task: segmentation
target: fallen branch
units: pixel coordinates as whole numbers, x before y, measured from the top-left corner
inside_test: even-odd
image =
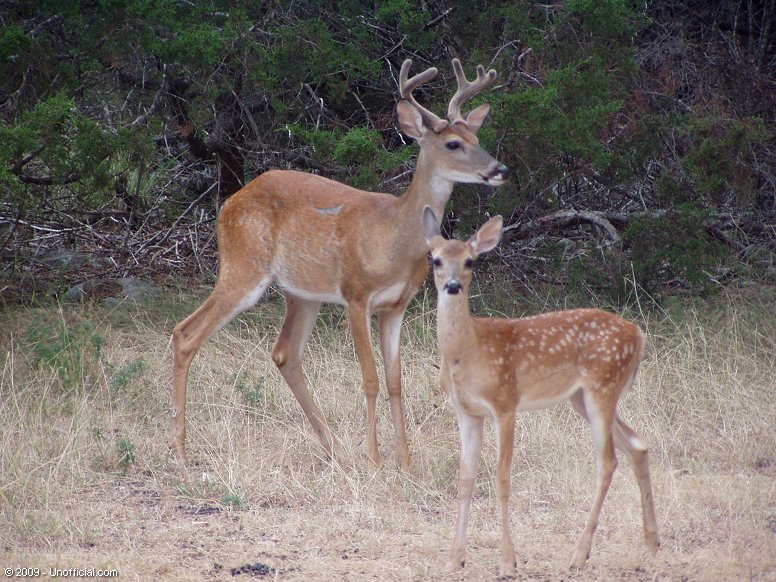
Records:
[[[511,238],[525,239],[550,230],[564,229],[586,224],[592,225],[600,230],[612,244],[620,244],[621,238],[617,230],[601,211],[569,210],[560,211],[528,222],[510,225],[504,228],[504,232],[512,232]]]

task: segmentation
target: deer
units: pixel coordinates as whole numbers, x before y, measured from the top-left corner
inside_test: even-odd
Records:
[[[344,305],[361,372],[366,402],[368,456],[375,465],[380,463],[376,425],[376,404],[379,382],[370,334],[372,314],[377,315],[385,379],[396,440],[396,455],[399,466],[409,472],[410,462],[402,401],[400,352],[402,323],[405,310],[428,274],[427,250],[422,231],[423,208],[428,205],[441,217],[455,183],[502,185],[507,179],[510,170],[480,147],[477,134],[489,112],[490,104],[482,104],[465,114],[460,110],[465,103],[492,85],[498,73],[477,65],[477,77],[469,82],[458,59],[451,60],[458,87],[449,104],[445,120],[419,104],[412,92],[438,75],[434,66],[409,78],[412,61],[407,58],[400,68],[397,114],[400,130],[420,145],[411,184],[401,196],[359,190],[321,176],[298,171],[273,169],[261,174],[228,199],[222,207],[216,224],[219,270],[214,290],[201,306],[172,330],[173,363],[173,386],[171,410],[172,445],[177,459],[187,461],[185,412],[189,365],[204,341],[239,314],[255,305],[272,284],[284,295],[286,305],[285,318],[270,356],[294,395],[330,459],[338,443],[308,388],[302,365],[302,355],[322,302]]]
[[[454,538],[445,566],[451,571],[461,570],[465,565],[466,532],[482,443],[484,419],[494,419],[497,450],[495,480],[501,520],[500,571],[503,576],[515,576],[516,561],[509,519],[511,469],[517,412],[541,409],[569,400],[574,410],[591,425],[596,458],[596,490],[590,514],[571,558],[571,569],[581,569],[588,560],[602,505],[617,465],[616,447],[630,458],[640,491],[645,542],[649,551],[654,554],[659,544],[646,442],[617,413],[618,399],[634,382],[644,351],[645,337],[639,326],[614,314],[596,309],[571,309],[515,319],[471,316],[468,295],[473,266],[478,256],[496,247],[502,237],[503,217],[491,217],[468,241],[442,238],[434,209],[424,208],[424,234],[430,249],[437,297],[437,341],[441,357],[440,383],[456,413],[460,436],[460,462],[458,482],[458,512]]]

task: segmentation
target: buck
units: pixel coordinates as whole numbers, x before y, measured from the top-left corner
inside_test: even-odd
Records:
[[[436,76],[437,69],[433,67],[408,79],[411,61],[405,60],[400,71],[397,113],[400,130],[418,142],[419,149],[414,176],[406,192],[400,197],[358,190],[320,176],[294,171],[271,170],[256,178],[225,202],[216,225],[220,267],[216,286],[207,300],[173,330],[174,367],[171,418],[173,446],[178,458],[185,461],[185,409],[188,375],[191,361],[205,340],[241,312],[256,304],[273,282],[286,298],[286,315],[271,357],[296,398],[327,453],[331,455],[336,442],[310,392],[301,365],[303,351],[322,302],[344,304],[361,370],[367,407],[368,456],[377,464],[380,458],[376,433],[376,401],[379,383],[370,335],[371,315],[377,314],[387,390],[395,432],[397,459],[401,467],[408,470],[410,462],[401,396],[400,331],[404,311],[428,272],[427,251],[422,228],[423,209],[428,204],[440,217],[456,182],[501,185],[509,170],[481,148],[476,135],[490,110],[486,103],[463,115],[461,106],[493,83],[497,72],[478,66],[476,79],[468,82],[458,59],[452,61],[458,87],[448,106],[447,120],[419,105],[412,92]]]
[[[500,505],[502,527],[500,569],[502,575],[514,576],[516,564],[509,522],[510,473],[517,411],[542,409],[567,400],[591,426],[597,461],[597,483],[593,505],[572,557],[571,568],[581,568],[588,559],[601,508],[617,464],[615,447],[625,452],[632,463],[640,490],[646,546],[653,552],[659,547],[646,443],[616,412],[619,397],[632,385],[643,354],[645,338],[638,326],[613,314],[594,309],[567,310],[518,319],[472,318],[467,299],[474,260],[500,243],[503,222],[500,215],[489,220],[466,242],[443,239],[434,210],[424,209],[424,234],[430,247],[437,295],[437,329],[441,363],[441,383],[457,415],[461,442],[457,523],[447,569],[457,570],[464,566],[467,524],[482,442],[484,418],[495,419],[497,446],[496,486]]]

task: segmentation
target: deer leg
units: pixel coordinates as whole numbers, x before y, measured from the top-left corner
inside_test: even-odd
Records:
[[[648,457],[648,449],[644,439],[622,420],[619,415],[615,415],[613,434],[615,446],[626,453],[631,461],[640,491],[642,507],[644,536],[646,545],[651,554],[655,554],[659,546],[658,528],[655,513]]]
[[[314,401],[309,391],[301,363],[304,348],[311,332],[320,307],[320,302],[305,300],[286,294],[286,313],[283,325],[272,352],[272,359],[296,398],[328,455],[333,455],[334,438],[324,419],[324,415]]]
[[[391,411],[395,430],[398,463],[404,471],[410,471],[410,456],[406,433],[402,398],[400,350],[401,348],[401,325],[403,320],[404,308],[398,310],[381,313],[379,317],[381,348],[383,358],[387,390],[389,395]]]
[[[367,405],[368,455],[375,465],[380,464],[380,457],[377,439],[376,404],[379,385],[374,355],[371,342],[370,327],[370,315],[365,305],[351,301],[348,305],[347,311],[357,357],[361,368]]]
[[[615,414],[613,426],[613,432],[614,444],[616,448],[626,453],[630,460],[639,486],[642,504],[643,524],[645,541],[648,549],[653,555],[659,547],[658,527],[655,513],[648,457],[648,449],[644,439],[622,420],[619,415]],[[571,398],[572,407],[587,421],[587,415],[580,391]]]
[[[597,527],[598,521],[603,503],[617,465],[617,461],[612,434],[612,427],[614,411],[598,405],[588,392],[583,391],[572,396],[572,405],[578,397],[582,399],[584,414],[591,426],[594,446],[596,450],[597,483],[594,501],[583,532],[578,541],[571,562],[571,569],[577,569],[582,568],[590,555],[593,535]],[[573,406],[578,410],[579,403]]]
[[[569,399],[569,401],[573,408],[583,419],[589,423],[590,421],[588,417],[583,398],[583,391],[579,390],[572,395]]]
[[[447,571],[454,572],[465,566],[466,534],[474,485],[476,480],[478,463],[480,458],[484,420],[482,417],[473,416],[457,410],[458,421],[461,443],[460,466],[458,484],[458,513],[454,539],[448,558]]]
[[[516,568],[514,546],[510,531],[510,513],[509,502],[511,490],[511,469],[514,443],[515,421],[515,413],[512,411],[497,417],[498,461],[496,469],[496,488],[500,503],[502,532],[501,543],[500,576],[514,576]]]
[[[266,290],[270,282],[270,277],[263,278],[258,285],[241,293],[229,283],[225,282],[223,273],[209,298],[193,313],[175,327],[172,336],[172,342],[174,359],[173,368],[173,388],[171,412],[171,424],[172,440],[176,456],[180,461],[186,462],[185,440],[186,432],[185,412],[188,375],[192,360],[202,345],[212,334],[230,321],[239,313],[254,305]]]

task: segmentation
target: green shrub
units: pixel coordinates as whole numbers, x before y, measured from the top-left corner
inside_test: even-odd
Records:
[[[694,120],[686,126],[686,140],[691,144],[691,148],[685,159],[689,175],[693,178],[698,194],[707,195],[717,203],[724,203],[727,192],[732,191],[740,203],[749,203],[759,178],[756,164],[751,163],[755,148],[762,146],[767,142],[768,134],[764,121],[756,117],[743,120],[724,119],[711,115]]]
[[[135,379],[143,375],[146,368],[145,360],[141,358],[121,367],[111,380],[112,387],[117,390],[123,390]]]
[[[123,473],[126,473],[131,466],[135,464],[136,458],[135,446],[133,442],[125,438],[117,440],[116,444],[119,462],[119,465]]]
[[[33,322],[27,332],[27,341],[31,348],[33,359],[37,364],[47,366],[56,371],[64,391],[89,389],[96,380],[98,372],[98,363],[101,357],[104,339],[90,320],[69,322],[64,319],[51,320],[51,318],[41,317]]]
[[[281,404],[277,395],[266,382],[266,378],[262,376],[254,380],[251,379],[246,372],[241,371],[234,374],[232,380],[235,390],[242,398],[248,407],[254,409],[258,409],[266,413],[280,408]]]
[[[240,509],[244,507],[245,503],[240,495],[236,493],[225,493],[222,498],[223,505],[231,506],[235,509]]]
[[[634,274],[637,283],[649,291],[658,294],[671,285],[679,285],[701,295],[714,292],[719,288],[714,277],[714,271],[728,261],[730,254],[726,247],[709,236],[705,228],[708,212],[692,204],[682,204],[675,210],[658,217],[647,216],[635,219],[624,232],[624,238],[630,248]]]

